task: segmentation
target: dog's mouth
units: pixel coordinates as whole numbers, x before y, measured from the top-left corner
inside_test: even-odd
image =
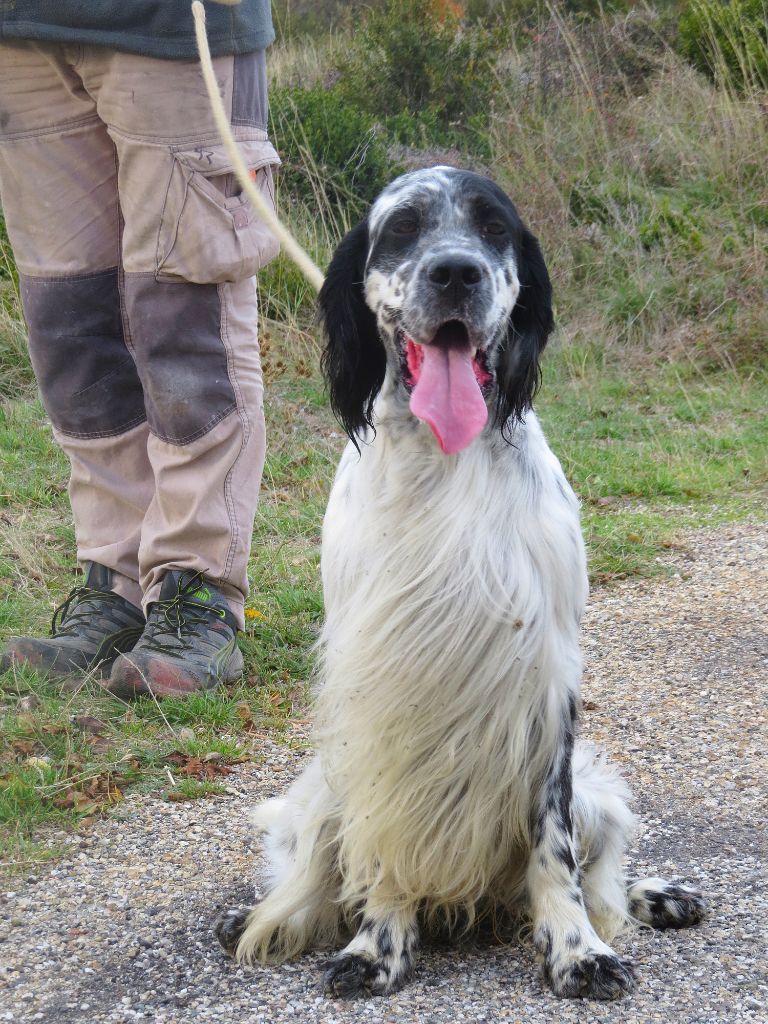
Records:
[[[428,343],[418,343],[404,331],[399,333],[402,381],[410,396],[410,407],[412,414],[429,425],[444,452],[451,454],[463,450],[481,432],[488,418],[486,399],[493,383],[493,375],[488,366],[486,350],[473,344],[467,327],[462,321],[453,319],[442,324]]]

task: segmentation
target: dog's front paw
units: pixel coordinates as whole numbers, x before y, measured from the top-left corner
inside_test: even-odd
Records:
[[[551,987],[556,995],[566,998],[584,998],[602,1000],[615,1000],[629,993],[635,987],[636,977],[632,965],[626,960],[612,953],[588,952],[577,959],[564,962],[561,960],[545,964],[545,973]]]
[[[354,953],[341,953],[326,964],[323,976],[323,990],[326,995],[344,998],[352,998],[360,996],[381,995],[394,991],[397,986],[390,984],[390,972],[386,965],[378,961],[374,961],[365,956]]]
[[[214,932],[221,946],[228,955],[234,956],[238,943],[246,928],[248,919],[253,906],[231,908],[223,911],[214,922]]]

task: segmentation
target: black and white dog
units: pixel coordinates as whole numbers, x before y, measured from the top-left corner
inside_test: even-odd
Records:
[[[530,408],[539,373],[538,359],[553,326],[549,276],[538,244],[498,186],[475,174],[438,166],[399,177],[375,201],[367,219],[341,241],[319,299],[327,340],[324,362],[333,408],[352,439],[338,469],[324,524],[322,566],[326,610],[316,698],[316,756],[283,798],[268,801],[255,811],[268,859],[269,890],[259,905],[225,912],[216,927],[222,945],[240,959],[285,959],[311,946],[340,944],[342,934],[352,938],[327,966],[324,981],[329,994],[386,993],[399,988],[412,972],[420,925],[433,922],[464,928],[482,913],[520,909],[529,916],[550,986],[558,995],[617,998],[634,986],[633,968],[606,944],[633,919],[660,928],[690,926],[704,911],[697,891],[656,878],[626,884],[621,860],[633,823],[626,786],[600,755],[574,739],[580,684],[579,624],[588,590],[577,501]]]

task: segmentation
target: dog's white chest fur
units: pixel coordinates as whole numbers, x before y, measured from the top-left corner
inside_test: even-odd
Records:
[[[531,412],[510,445],[489,430],[459,456],[442,455],[426,427],[388,417],[385,398],[378,411],[378,436],[359,453],[350,445],[339,467],[323,529],[323,576],[327,619],[322,641],[322,686],[318,699],[318,754],[342,811],[340,831],[347,883],[365,888],[385,874],[402,895],[430,893],[437,902],[471,902],[500,872],[508,871],[513,850],[528,826],[531,773],[544,772],[554,739],[541,733],[560,729],[562,683],[579,686],[578,624],[586,594],[584,556],[575,499]],[[552,678],[560,680],[555,693],[549,693]]]

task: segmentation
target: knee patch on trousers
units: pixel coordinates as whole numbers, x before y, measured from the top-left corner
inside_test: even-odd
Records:
[[[222,307],[218,286],[183,283],[161,283],[151,274],[125,274],[125,298],[137,367],[142,382],[147,417],[151,431],[159,438],[173,444],[188,444],[205,434],[237,407],[236,397],[229,373],[228,354],[223,340]]]
[[[117,268],[103,272],[70,278],[20,277],[21,296],[29,331],[30,354],[44,404],[53,425],[63,433],[84,438],[103,437],[122,433],[146,419],[142,387],[135,365],[124,339]]]

